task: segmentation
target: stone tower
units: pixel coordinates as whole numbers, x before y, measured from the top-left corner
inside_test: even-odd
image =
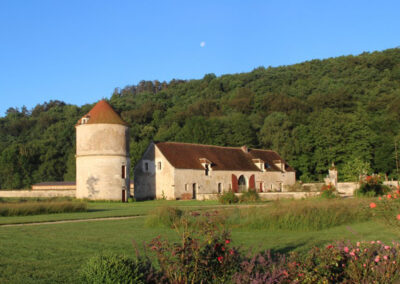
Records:
[[[105,100],[101,100],[95,105],[91,111],[80,119],[76,125],[76,197],[101,200],[119,200],[126,201],[129,196],[129,187],[130,183],[129,176],[130,161],[129,154],[129,130],[127,125]]]

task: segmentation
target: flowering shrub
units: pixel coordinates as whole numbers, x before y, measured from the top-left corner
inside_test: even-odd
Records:
[[[241,256],[237,249],[232,246],[231,239],[228,232],[218,227],[218,223],[213,220],[214,215],[211,215],[205,216],[195,211],[194,217],[199,217],[199,222],[198,226],[189,226],[190,219],[182,218],[180,223],[175,225],[180,237],[180,242],[176,243],[164,240],[159,237],[153,240],[148,244],[148,248],[154,253],[164,279],[169,283],[203,283],[207,282],[224,283],[229,282],[232,275],[238,268],[238,264]]]
[[[384,219],[387,224],[393,227],[400,227],[400,190],[398,189],[395,191],[387,194],[381,197],[378,197],[376,201],[369,204],[370,211],[376,216]]]
[[[373,175],[371,176],[367,176],[363,179],[360,182],[360,186],[359,188],[355,193],[356,196],[365,196],[369,197],[380,196],[386,194],[389,190],[389,188],[383,185],[382,182],[380,175]]]
[[[319,195],[323,198],[329,199],[337,197],[337,193],[336,189],[333,185],[329,184],[330,185],[323,185],[321,188],[321,195]]]

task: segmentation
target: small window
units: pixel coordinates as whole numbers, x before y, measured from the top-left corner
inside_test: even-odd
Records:
[[[218,183],[218,194],[221,194],[222,192],[222,183]]]
[[[160,170],[161,170],[162,166],[161,162],[160,160],[157,164],[157,169]]]
[[[209,166],[207,163],[205,166],[205,175],[208,176],[209,174]]]
[[[185,184],[185,191],[188,191],[189,189],[189,184]]]
[[[145,164],[145,171],[148,172],[149,168],[149,166],[147,162]]]
[[[126,177],[126,166],[124,165],[122,165],[121,171],[122,169],[121,175],[122,179],[125,179]]]

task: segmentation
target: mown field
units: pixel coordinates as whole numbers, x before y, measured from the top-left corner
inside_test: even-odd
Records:
[[[321,246],[336,240],[381,240],[387,242],[400,239],[397,229],[385,225],[382,221],[365,214],[364,209],[368,201],[353,200],[326,200],[269,202],[256,205],[242,205],[238,208],[231,206],[223,207],[212,201],[203,202],[199,201],[180,202],[154,201],[123,204],[119,203],[88,203],[88,212],[52,214],[17,217],[0,217],[1,224],[93,218],[112,216],[141,216],[133,219],[72,223],[47,224],[28,226],[0,227],[0,283],[79,283],[79,269],[91,256],[104,252],[124,253],[131,256],[135,255],[134,242],[143,252],[143,244],[160,235],[171,240],[177,240],[177,234],[169,227],[153,221],[157,216],[160,207],[171,206],[181,209],[197,211],[211,209],[223,215],[225,224],[232,232],[233,245],[241,246],[244,250],[259,250],[270,249],[276,252],[300,251],[305,252],[315,245]],[[331,219],[335,219],[327,226],[320,225]],[[343,222],[344,215],[351,215]],[[299,218],[294,217],[297,213]]]

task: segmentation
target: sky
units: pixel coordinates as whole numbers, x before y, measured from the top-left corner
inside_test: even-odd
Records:
[[[308,60],[377,51],[400,46],[400,1],[336,0],[315,1],[301,0],[293,1],[281,0],[271,1],[234,0],[170,1],[76,0],[0,0],[0,116],[4,116],[8,108],[25,106],[30,109],[49,100],[58,100],[77,105],[95,102],[103,98],[109,98],[115,88],[135,84],[143,80],[199,79],[208,73],[222,74],[248,72],[260,66],[277,66],[298,63]]]

